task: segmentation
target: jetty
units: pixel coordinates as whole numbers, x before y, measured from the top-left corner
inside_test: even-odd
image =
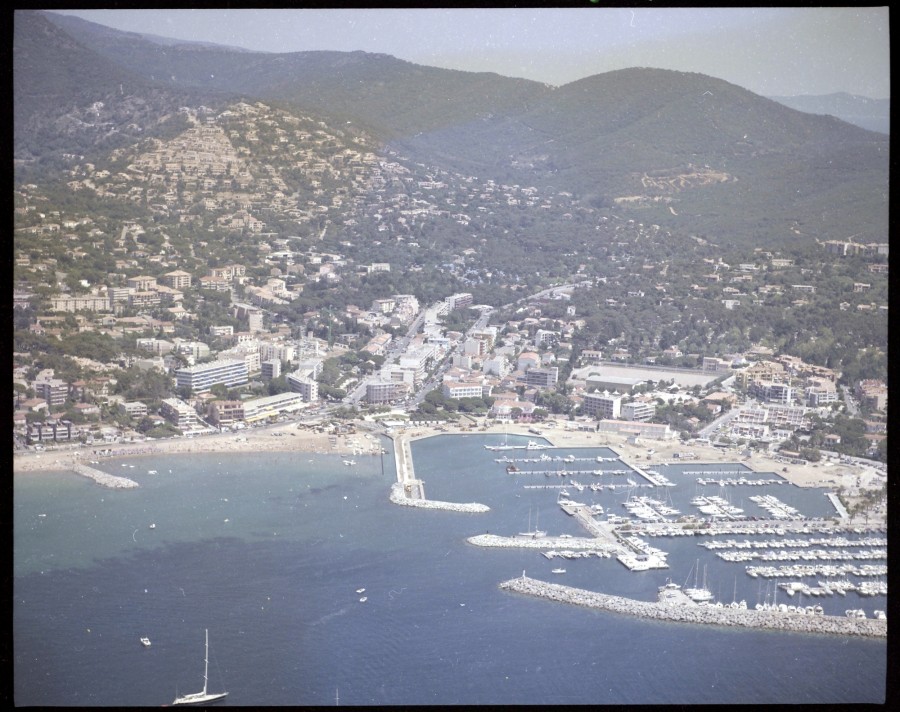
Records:
[[[489,506],[479,503],[457,503],[434,500],[428,500],[425,495],[424,482],[415,477],[413,461],[409,439],[401,434],[393,438],[397,478],[397,482],[392,484],[389,499],[394,504],[430,509],[471,513],[482,513],[490,510]]]
[[[482,513],[490,510],[489,506],[479,503],[456,503],[418,498],[412,498],[408,496],[404,489],[404,485],[400,483],[393,483],[391,488],[390,501],[395,504],[430,509],[438,509],[450,511],[473,513]]]
[[[568,550],[597,551],[612,555],[615,548],[608,543],[594,538],[548,536],[535,538],[522,536],[507,537],[489,534],[482,534],[469,537],[466,542],[476,546],[492,548],[511,548],[550,549],[564,548]]]
[[[91,479],[102,486],[119,489],[122,488],[135,488],[140,485],[136,482],[127,478],[109,474],[88,466],[79,464],[75,464],[70,468],[73,472]]]
[[[499,583],[499,587],[504,590],[627,615],[672,622],[777,630],[789,632],[887,638],[887,620],[878,618],[874,619],[813,614],[799,610],[789,611],[755,610],[695,603],[679,596],[668,596],[665,591],[660,591],[659,600],[654,602],[631,599],[542,581],[525,576],[524,571],[522,576]]]

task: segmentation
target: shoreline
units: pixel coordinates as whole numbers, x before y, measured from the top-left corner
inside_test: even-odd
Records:
[[[643,440],[640,445],[629,444],[624,436],[540,425],[541,435],[530,433],[527,425],[494,424],[477,428],[450,424],[439,427],[410,424],[392,435],[380,434],[393,440],[400,434],[408,442],[441,435],[513,435],[546,440],[556,449],[609,447],[627,464],[645,469],[663,464],[704,465],[719,463],[739,463],[758,473],[770,473],[798,487],[819,487],[839,489],[849,480],[866,479],[870,486],[878,476],[871,469],[843,464],[781,464],[767,454],[755,452],[745,457],[707,445],[675,441]],[[338,434],[320,433],[298,428],[295,422],[231,433],[128,443],[72,446],[38,453],[13,453],[13,473],[70,470],[76,465],[99,459],[185,453],[272,452],[296,452],[345,455],[380,454],[381,440],[372,441],[367,430],[361,428],[354,434]],[[675,457],[676,453],[692,453],[692,458]],[[100,456],[99,451],[112,450],[112,455]]]
[[[38,453],[13,453],[13,473],[71,470],[90,461],[104,461],[119,458],[190,453],[214,454],[236,452],[258,453],[271,452],[296,452],[340,455],[381,454],[381,441],[377,440],[377,448],[364,433],[334,435],[298,430],[295,423],[235,433],[208,435],[188,438],[182,437],[143,442],[82,445],[59,450],[48,450]],[[107,456],[99,454],[111,450]]]
[[[830,466],[784,464],[767,455],[755,452],[748,457],[707,445],[671,440],[667,441],[642,439],[640,445],[629,444],[624,436],[614,434],[572,430],[540,424],[541,436],[527,431],[527,426],[491,425],[484,428],[468,429],[444,425],[444,430],[411,424],[404,432],[405,437],[411,441],[439,435],[474,435],[495,434],[512,435],[548,441],[555,449],[604,447],[614,450],[626,463],[645,469],[664,464],[705,465],[724,463],[743,464],[754,472],[772,473],[792,484],[802,487],[839,487],[843,476],[856,476],[849,466],[843,464]],[[676,458],[675,453],[693,453],[693,458]]]

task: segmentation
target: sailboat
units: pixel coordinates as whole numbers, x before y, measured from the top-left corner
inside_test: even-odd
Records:
[[[222,699],[227,696],[228,692],[212,693],[207,693],[208,671],[208,628],[206,634],[204,669],[204,682],[202,692],[192,693],[178,697],[173,701],[172,705],[197,705],[216,701]]]
[[[485,449],[496,451],[512,450],[517,449],[522,449],[522,446],[512,445],[508,444],[508,430],[504,434],[503,445],[484,445]]]
[[[519,536],[531,538],[541,538],[546,536],[547,532],[539,529],[538,526],[537,518],[539,518],[539,509],[536,519],[535,527],[532,531],[531,526],[531,509],[529,509],[529,517],[528,522],[529,526],[529,530],[525,532],[521,532]]]
[[[696,602],[709,602],[713,597],[713,595],[706,585],[706,565],[704,565],[704,572],[703,587],[698,586],[699,564],[698,559],[694,570],[695,578],[693,588],[683,588],[684,593]]]

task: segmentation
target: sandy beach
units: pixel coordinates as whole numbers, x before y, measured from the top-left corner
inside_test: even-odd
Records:
[[[111,457],[128,457],[180,453],[208,453],[289,451],[347,455],[373,451],[376,442],[366,437],[365,433],[332,435],[299,428],[294,424],[285,424],[276,426],[245,430],[238,433],[229,433],[128,443],[98,444],[73,446],[40,452],[16,453],[13,459],[13,469],[15,473],[71,469],[73,465],[93,460],[102,460]],[[99,455],[100,451],[111,450],[111,455]]]

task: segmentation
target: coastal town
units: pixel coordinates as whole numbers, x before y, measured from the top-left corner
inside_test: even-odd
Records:
[[[570,193],[481,179],[410,161],[391,151],[377,153],[363,131],[258,103],[238,102],[223,110],[181,107],[173,119],[180,127],[171,138],[150,138],[131,149],[116,149],[102,166],[72,153],[64,190],[75,202],[62,200],[33,183],[16,188],[14,403],[14,471],[68,470],[109,488],[137,488],[136,480],[103,472],[102,463],[113,458],[178,452],[303,451],[358,457],[387,454],[391,440],[398,479],[386,494],[395,504],[472,513],[488,511],[484,504],[434,501],[414,473],[412,440],[451,433],[517,434],[572,448],[611,447],[621,460],[615,473],[637,473],[655,487],[672,484],[654,468],[695,463],[701,485],[727,481],[711,464],[736,462],[771,478],[754,482],[824,488],[834,507],[828,531],[880,531],[886,526],[887,389],[878,329],[887,317],[888,244],[824,239],[805,251],[786,253],[758,248],[725,254],[699,237],[679,256],[664,247],[675,237],[661,227],[585,206]],[[698,497],[699,515],[666,516],[658,500],[631,498],[626,516],[562,502],[589,534],[579,542],[475,537],[469,543],[497,547],[563,547],[616,558],[632,570],[666,564],[633,537],[728,533],[722,526],[761,528],[714,496]],[[565,262],[544,273],[491,252],[514,213],[565,231],[567,223],[591,224],[609,240],[602,252],[564,253]],[[729,175],[690,165],[680,173],[643,175],[637,195],[621,195],[614,204],[633,207],[696,184],[732,180]],[[836,326],[813,329],[804,319],[831,319],[846,325],[851,317],[866,337],[862,348],[839,344]],[[139,205],[139,213],[129,218],[83,208],[98,200]],[[439,237],[473,230],[452,254],[433,252]],[[784,504],[769,494],[760,506],[779,515]],[[541,473],[506,458],[510,472]],[[765,328],[748,313],[783,320]]]
[[[890,178],[889,16],[886,8],[613,8],[594,2],[584,8],[370,9],[15,10],[12,14],[13,146],[11,290],[14,702],[27,707],[233,704],[243,706],[890,704],[893,657],[888,652],[891,430],[889,414]]]

